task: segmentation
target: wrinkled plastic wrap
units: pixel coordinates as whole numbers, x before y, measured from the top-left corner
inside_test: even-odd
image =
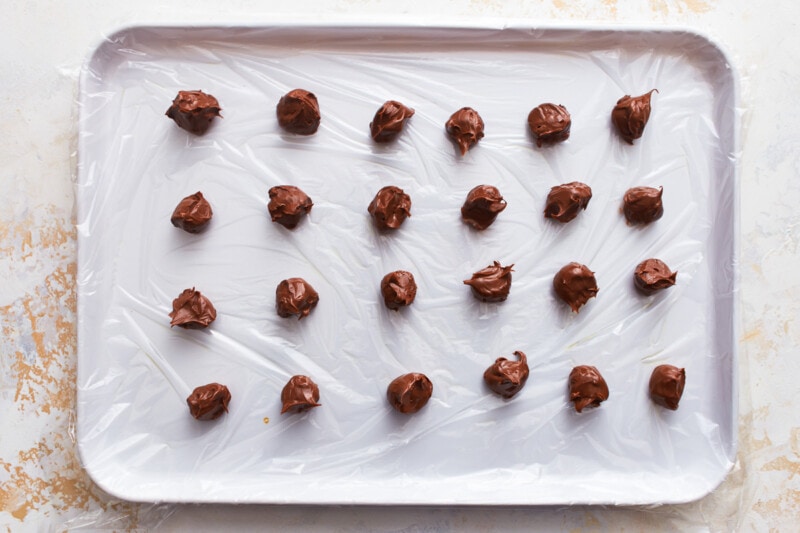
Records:
[[[79,309],[78,440],[84,467],[104,490],[130,500],[303,503],[471,504],[667,503],[694,500],[713,490],[732,466],[736,450],[735,329],[737,186],[735,179],[736,81],[723,53],[703,37],[680,31],[471,29],[345,27],[205,28],[138,27],[120,31],[98,46],[82,73],[78,187]],[[179,90],[201,90],[217,97],[224,116],[201,138],[181,130],[163,114]],[[323,119],[318,133],[307,137],[282,133],[274,116],[278,98],[295,87],[316,93]],[[575,315],[552,294],[552,276],[570,260],[586,264],[596,273],[600,293]],[[491,393],[482,382],[483,371],[497,358],[517,350],[527,353],[532,374],[525,388],[509,402]],[[613,132],[609,114],[618,98],[655,89],[652,114],[643,137],[631,147]],[[572,114],[571,138],[555,146],[536,148],[525,123],[529,110],[543,102],[562,103]],[[409,417],[394,412],[385,400],[388,382],[406,372],[423,372],[434,382],[433,398],[423,410]],[[577,415],[568,401],[567,378],[573,365],[596,365],[608,383],[611,397],[600,407]],[[412,216],[394,233],[375,231],[366,208],[379,188],[396,184],[412,196]],[[552,185],[582,180],[594,190],[588,209],[565,226],[543,218],[544,199]],[[297,185],[315,201],[312,212],[294,231],[269,221],[267,189],[281,184]],[[218,319],[205,331],[169,328],[171,301],[190,286],[202,291],[217,307]],[[477,232],[460,220],[460,207],[472,186],[497,185],[509,205],[488,230]],[[664,187],[664,217],[644,229],[627,226],[619,208],[625,190],[639,185]],[[501,304],[479,303],[461,281],[494,261],[515,265],[510,298]],[[305,320],[283,319],[275,313],[275,287],[288,277],[304,277],[320,294],[320,304]],[[679,409],[673,413],[650,402],[646,387],[653,367],[666,363],[686,368],[687,384]],[[446,118],[463,105],[477,109],[486,123],[486,137],[463,158],[443,131]],[[380,105],[393,98],[417,110],[396,143],[377,145],[369,138],[369,123]],[[213,423],[191,418],[185,400],[195,386],[223,382],[233,393],[229,413]],[[322,406],[302,415],[280,415],[280,389],[293,374],[307,374],[320,386]],[[207,232],[193,236],[170,225],[170,215],[180,199],[199,190],[210,202],[215,213]],[[654,296],[641,296],[632,285],[633,268],[648,257],[658,257],[678,272],[677,286]],[[378,288],[383,275],[397,269],[412,271],[419,286],[416,302],[398,313],[384,307]]]

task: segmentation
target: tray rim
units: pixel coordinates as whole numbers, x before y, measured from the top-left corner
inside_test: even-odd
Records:
[[[362,29],[383,29],[398,32],[415,30],[431,31],[521,31],[609,33],[630,33],[687,36],[710,47],[719,54],[730,74],[733,107],[731,169],[732,190],[731,271],[733,275],[731,296],[731,367],[730,384],[732,403],[728,423],[731,429],[729,445],[726,450],[729,461],[720,472],[719,479],[712,480],[707,491],[685,497],[654,501],[619,501],[615,500],[516,502],[468,502],[356,501],[345,496],[338,499],[316,499],[312,501],[282,501],[278,499],[237,499],[220,497],[213,494],[202,499],[140,497],[109,486],[87,458],[80,423],[76,421],[76,441],[80,463],[93,482],[105,492],[124,500],[138,502],[192,503],[231,503],[330,506],[475,507],[538,507],[550,505],[632,506],[692,503],[716,491],[737,463],[739,440],[738,429],[739,407],[739,344],[742,332],[740,292],[741,271],[739,258],[741,254],[741,178],[739,161],[741,157],[741,84],[739,70],[726,48],[707,31],[684,25],[652,25],[635,23],[565,22],[518,18],[454,18],[427,25],[420,17],[403,16],[398,21],[377,20],[373,17],[358,18],[337,16],[325,21],[282,16],[269,20],[213,22],[188,22],[140,21],[118,25],[96,39],[85,54],[78,77],[76,166],[74,183],[77,226],[84,208],[79,188],[83,184],[85,143],[81,128],[87,112],[86,91],[93,62],[106,46],[128,33],[145,30],[159,32],[184,30],[209,31],[265,30],[274,29],[300,31],[307,29],[324,29],[328,31]],[[82,291],[76,281],[76,355],[81,353],[83,344],[81,310]],[[81,419],[81,366],[78,356],[76,378],[76,419]],[[76,243],[78,275],[81,270],[81,232],[78,226]]]

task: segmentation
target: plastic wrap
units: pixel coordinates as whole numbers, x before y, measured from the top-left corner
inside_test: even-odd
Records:
[[[198,28],[138,27],[119,31],[98,47],[82,72],[78,196],[78,441],[84,467],[104,490],[130,500],[296,503],[470,504],[665,503],[694,500],[714,489],[733,464],[736,449],[735,320],[737,185],[734,172],[736,81],[723,53],[703,37],[688,32],[632,30],[397,28],[346,27]],[[184,132],[163,115],[178,91],[200,89],[218,98],[223,115],[203,137]],[[323,121],[314,136],[288,135],[278,128],[274,105],[294,87],[315,92]],[[596,272],[600,293],[575,315],[552,294],[552,276],[569,261],[583,262]],[[610,112],[619,97],[655,89],[653,110],[643,138],[628,146],[611,128]],[[517,350],[527,353],[532,374],[524,390],[506,402],[483,385],[482,372],[497,358]],[[572,114],[571,136],[565,143],[537,149],[527,132],[527,112],[542,102],[562,103]],[[598,408],[577,415],[567,397],[567,374],[578,364],[596,365],[610,386],[610,398]],[[189,286],[204,292],[218,309],[218,319],[205,331],[185,331],[168,325],[172,299]],[[308,219],[291,231],[269,221],[267,189],[280,183],[301,187],[315,202]],[[406,372],[424,372],[434,383],[433,399],[412,417],[394,413],[385,398],[388,382]],[[366,208],[379,188],[396,184],[412,196],[412,216],[394,233],[375,231]],[[544,200],[552,185],[581,180],[593,188],[589,208],[566,226],[543,218]],[[460,208],[469,189],[483,183],[497,186],[509,204],[490,228],[479,233],[460,221]],[[644,229],[627,226],[619,208],[625,190],[636,185],[664,186],[665,216]],[[495,260],[515,265],[510,298],[501,304],[479,303],[461,281]],[[305,277],[321,295],[318,307],[302,321],[277,317],[274,287],[288,277]],[[649,400],[646,386],[652,369],[664,362],[686,368],[687,383],[679,411],[666,411]],[[369,138],[369,124],[378,106],[392,98],[417,110],[397,142],[380,146]],[[225,383],[233,393],[229,413],[213,423],[189,417],[186,399],[194,387],[211,382]],[[448,116],[463,105],[479,110],[487,135],[463,158],[443,130]],[[321,407],[300,415],[280,415],[280,391],[292,374],[309,374],[321,388]],[[171,226],[169,217],[181,198],[202,190],[215,212],[207,232],[193,236]],[[655,296],[643,297],[633,289],[632,269],[647,257],[659,257],[679,273],[676,287]],[[382,275],[399,268],[413,272],[419,287],[415,303],[398,313],[385,308],[378,292]]]

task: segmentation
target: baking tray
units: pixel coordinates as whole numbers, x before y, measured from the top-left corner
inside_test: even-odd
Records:
[[[690,501],[713,491],[733,464],[736,446],[736,357],[737,145],[736,78],[725,55],[705,37],[688,31],[620,28],[301,26],[267,27],[131,27],[108,36],[89,57],[81,76],[78,184],[78,443],[84,467],[103,489],[124,499],[158,501],[359,504],[648,504]],[[163,115],[178,90],[201,89],[218,97],[224,117],[202,138],[185,133]],[[273,109],[281,95],[298,86],[315,92],[320,102],[323,123],[315,136],[299,137],[280,132]],[[554,299],[551,286],[553,274],[570,260],[585,263],[596,272],[601,292],[576,315]],[[611,130],[609,112],[619,97],[658,88],[644,138],[628,146]],[[573,115],[572,134],[567,142],[538,150],[526,132],[528,110],[543,102],[563,103]],[[481,373],[496,358],[522,349],[528,356],[532,374],[525,389],[509,402],[485,389]],[[302,187],[316,203],[308,219],[292,232],[268,221],[267,189],[281,183]],[[423,371],[434,381],[434,398],[414,417],[395,414],[385,400],[385,387],[396,375]],[[468,190],[482,182],[498,186],[509,205],[490,229],[478,233],[460,222],[459,209]],[[392,183],[412,197],[412,218],[389,236],[372,229],[366,208],[377,189]],[[567,375],[577,363],[598,366],[612,391],[602,407],[577,415],[567,400]],[[220,316],[205,332],[169,329],[171,300],[192,285],[211,298]],[[574,180],[587,182],[595,193],[587,210],[566,226],[541,217],[549,187]],[[645,229],[627,227],[618,209],[625,189],[636,185],[664,186],[665,216]],[[303,321],[280,319],[274,312],[274,286],[291,276],[305,277],[320,292],[320,306]],[[478,303],[461,281],[495,260],[515,264],[511,296],[502,304]],[[653,367],[663,362],[687,368],[687,386],[678,412],[665,411],[647,399],[647,382]],[[191,419],[184,400],[195,386],[215,381],[227,384],[233,395],[229,414],[211,424]],[[417,109],[398,143],[376,146],[367,135],[375,109],[390,98]],[[476,108],[486,122],[486,137],[463,158],[443,132],[446,118],[462,105]],[[203,235],[189,235],[171,226],[168,219],[178,200],[201,189],[215,209],[211,228]],[[632,268],[646,257],[659,257],[679,272],[677,286],[656,297],[642,297],[632,289]],[[300,416],[280,415],[280,389],[292,374],[308,374],[320,385],[322,407]],[[396,314],[383,307],[377,287],[383,274],[396,269],[411,270],[420,286],[416,303]]]

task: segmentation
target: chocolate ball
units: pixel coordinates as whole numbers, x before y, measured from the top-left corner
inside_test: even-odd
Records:
[[[575,409],[579,414],[585,407],[597,407],[609,397],[609,389],[604,379],[595,366],[576,366],[572,370],[569,376],[569,398],[574,404]]]
[[[666,289],[675,285],[676,281],[677,272],[672,272],[668,266],[659,259],[651,258],[641,262],[637,266],[634,273],[634,283],[637,289],[648,295],[652,294],[660,290]]]
[[[461,154],[465,155],[470,148],[476,144],[484,137],[484,123],[478,112],[469,107],[463,107],[451,115],[446,124],[446,130],[451,139],[456,142],[460,149]]]
[[[653,370],[649,384],[649,390],[652,400],[656,403],[672,410],[677,410],[681,398],[685,387],[685,370],[671,365],[659,365]]]
[[[310,135],[316,132],[320,123],[320,114],[318,102],[316,96],[311,92],[301,89],[295,89],[286,94],[280,99],[276,109],[277,118],[280,126],[288,132],[303,135]]]
[[[387,389],[387,399],[391,406],[400,413],[407,414],[416,413],[425,406],[432,395],[433,387],[432,383],[424,374],[418,373],[408,373],[395,378],[389,385]]]
[[[612,122],[623,139],[630,144],[633,144],[633,140],[641,138],[651,112],[651,94],[658,91],[654,89],[649,92],[637,97],[633,97],[626,95],[619,99],[612,111],[611,116]]]
[[[280,282],[276,289],[276,307],[277,313],[280,317],[285,318],[293,316],[297,316],[299,320],[307,316],[316,306],[319,300],[319,295],[310,284],[301,278],[290,278]]]
[[[501,302],[506,300],[509,294],[511,285],[512,277],[511,273],[514,265],[502,266],[498,261],[494,261],[493,264],[473,274],[471,279],[462,281],[463,283],[470,286],[474,297],[483,302]]]
[[[288,229],[292,229],[296,227],[303,217],[309,213],[313,206],[313,201],[298,187],[287,185],[271,187],[268,192],[270,200],[268,204],[268,209],[272,221],[282,225]]]
[[[228,411],[228,406],[231,399],[231,395],[227,387],[218,383],[212,383],[195,388],[187,399],[187,403],[191,414],[196,420],[213,420],[218,418]]]
[[[368,213],[372,216],[375,226],[381,230],[387,230],[399,228],[407,217],[410,217],[411,201],[410,197],[401,189],[395,186],[387,186],[380,189],[371,202],[368,207]]]
[[[484,381],[491,390],[504,398],[509,399],[515,395],[524,387],[529,375],[529,369],[526,356],[522,351],[515,351],[518,361],[512,361],[502,357],[498,358],[484,373]]]
[[[210,205],[201,192],[198,192],[182,199],[173,211],[171,218],[171,223],[176,227],[190,233],[198,233],[205,229],[213,216],[213,213]]]
[[[663,215],[664,211],[662,202],[663,188],[643,187],[634,187],[626,191],[623,200],[623,212],[628,223],[633,225],[638,224],[645,225],[660,219]]]
[[[375,142],[383,143],[392,141],[401,133],[407,120],[413,116],[415,111],[399,102],[392,100],[386,102],[379,108],[370,124],[370,133]]]
[[[287,383],[282,390],[281,395],[282,406],[281,415],[288,412],[297,413],[304,412],[319,406],[320,392],[318,386],[308,376],[302,375],[294,375]]]
[[[477,230],[483,230],[489,227],[495,220],[499,213],[505,209],[507,204],[497,188],[490,185],[479,185],[470,190],[464,203],[461,209],[462,219]]]
[[[210,300],[197,291],[193,288],[189,289],[185,289],[177,298],[173,300],[173,311],[169,313],[171,320],[170,326],[178,326],[187,329],[204,329],[216,319],[216,311]]]
[[[205,134],[215,117],[221,117],[219,104],[216,97],[199,91],[179,91],[165,115],[172,119],[180,128],[197,135]]]
[[[528,116],[528,123],[530,130],[536,141],[538,148],[545,144],[552,144],[564,141],[569,138],[571,126],[571,118],[569,113],[564,106],[550,103],[544,103],[532,109]]]
[[[552,187],[547,197],[545,211],[543,216],[565,223],[575,219],[581,210],[585,210],[592,196],[592,189],[587,185],[580,182],[572,182]]]
[[[410,272],[399,270],[385,275],[381,282],[381,291],[386,307],[396,311],[402,307],[410,305],[414,301],[417,291],[417,286],[414,277]]]
[[[586,266],[576,262],[571,262],[560,269],[554,278],[553,285],[555,291],[559,298],[569,305],[572,310],[577,313],[581,307],[591,298],[595,297],[599,289],[598,289],[594,273]]]

